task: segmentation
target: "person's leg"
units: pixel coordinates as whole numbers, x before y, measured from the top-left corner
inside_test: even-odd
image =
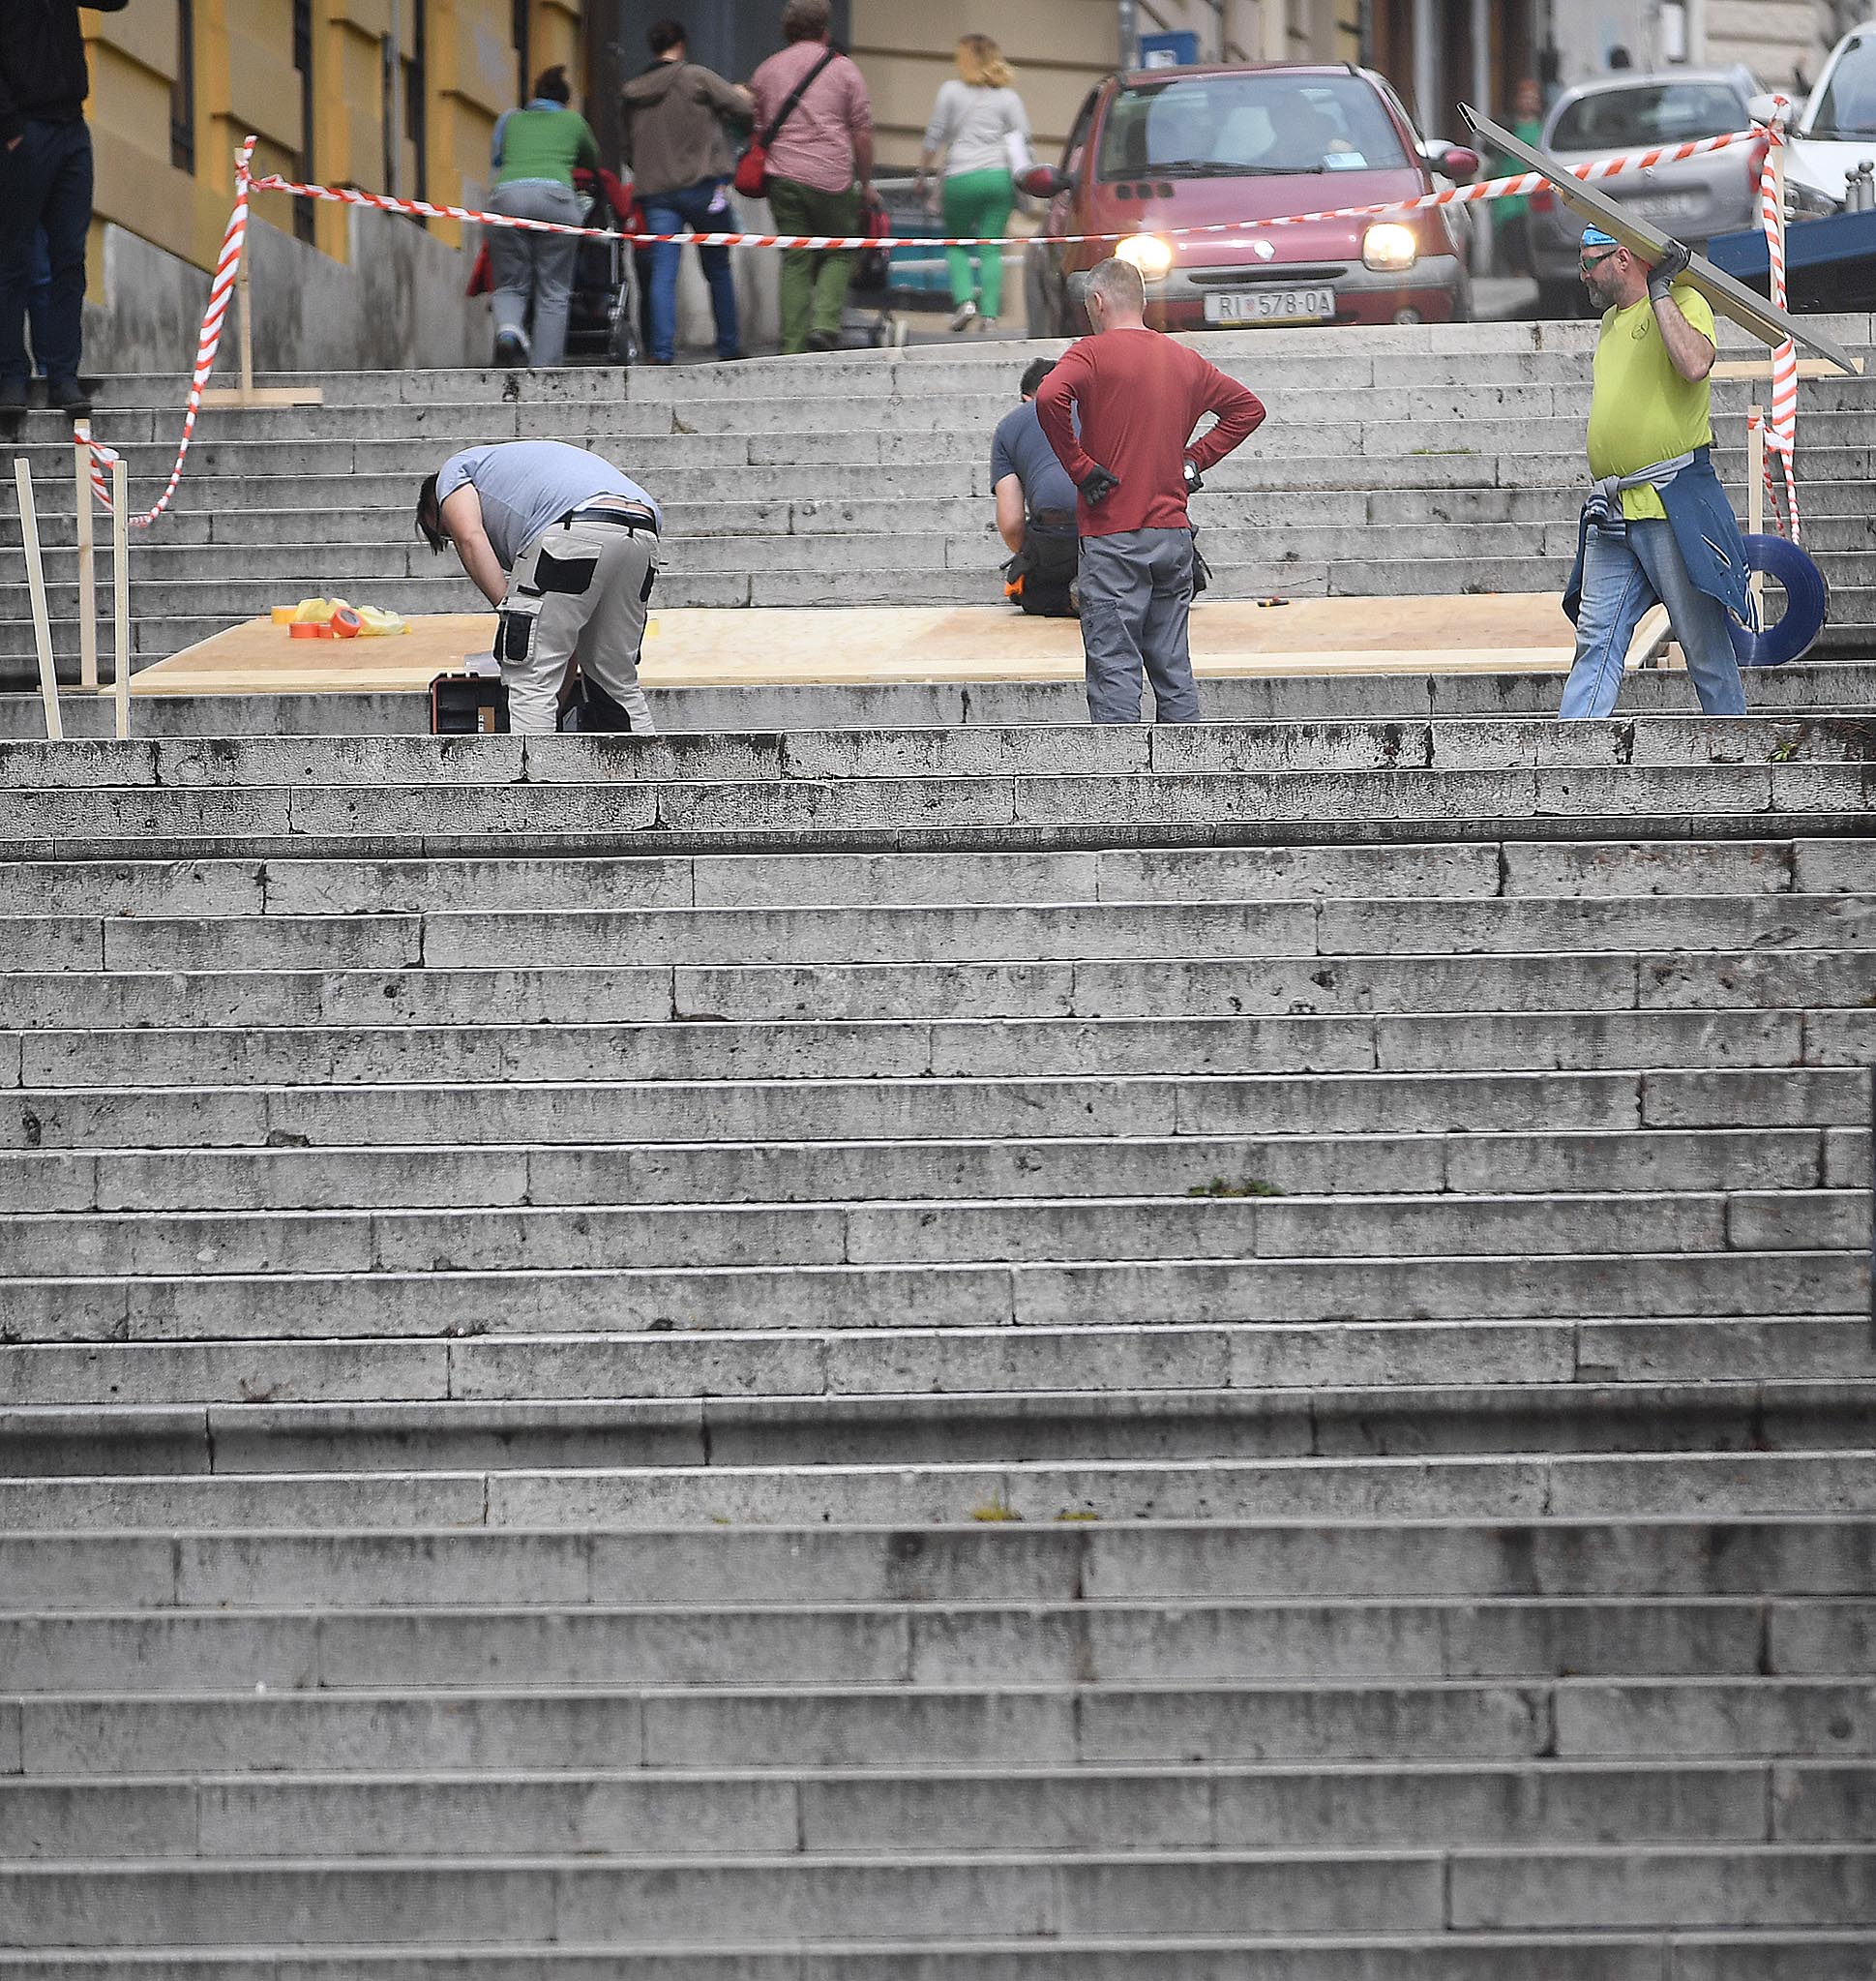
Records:
[[[784,355],[805,352],[813,305],[815,256],[805,250],[783,251],[779,283],[780,300],[781,348]],[[771,180],[769,200],[775,230],[779,234],[811,234],[820,230],[812,225],[809,207],[810,190],[789,179]]]
[[[725,246],[699,247],[699,258],[711,301],[716,351],[719,360],[740,355],[740,325],[731,251]],[[695,205],[690,224],[700,232],[730,231],[734,229],[734,218],[729,207],[722,180],[705,180],[691,190]]]
[[[1560,720],[1605,719],[1614,711],[1621,686],[1627,648],[1641,618],[1656,599],[1647,574],[1623,534],[1592,527],[1586,536],[1582,597],[1579,608],[1575,655],[1560,706]]]
[[[728,248],[699,246],[698,255],[710,298],[715,334],[716,355],[721,359],[736,355],[740,348],[738,314],[730,253]],[[686,225],[698,234],[731,230],[734,222],[726,202],[718,204],[723,181],[707,178],[672,196],[671,202],[682,214]]]
[[[1203,719],[1189,654],[1189,617],[1194,573],[1193,540],[1190,530],[1164,529],[1142,532],[1143,537],[1154,541],[1149,560],[1150,587],[1142,641],[1143,662],[1155,697],[1155,720],[1159,723],[1194,723]]]
[[[45,353],[55,337],[49,325],[50,261],[45,230],[42,225],[36,233],[33,255],[33,270],[26,310],[35,369],[41,377],[46,375],[47,370]]]
[[[25,343],[26,315],[34,279],[34,255],[41,229],[41,210],[45,191],[35,135],[45,127],[29,125],[20,143],[10,150],[0,149],[0,383],[22,397],[15,403],[21,405],[32,369]]]
[[[589,598],[574,602],[583,607],[583,617],[575,648],[583,678],[609,695],[625,713],[634,735],[655,735],[655,727],[638,674],[651,590],[660,561],[657,538],[611,525],[575,525],[564,534],[592,548],[596,558]]]
[[[512,339],[524,361],[529,349],[525,322],[531,285],[532,258],[529,244],[531,237],[521,230],[499,226],[487,229],[493,290],[491,299],[498,361],[504,357],[501,345]],[[521,211],[517,191],[498,187],[489,198],[489,212],[504,216]]]
[[[649,358],[658,363],[670,362],[674,356],[677,286],[681,247],[676,241],[656,243],[649,249],[650,284],[647,307]],[[682,231],[684,219],[673,198],[663,196],[645,201],[645,229],[663,234]]]
[[[858,257],[857,251],[833,251],[821,255],[814,277],[814,301],[809,335],[839,340],[847,294]],[[861,216],[861,203],[857,186],[841,193],[817,193],[818,223],[810,231],[828,235],[850,236],[857,232]]]
[[[1703,713],[1719,716],[1742,715],[1748,711],[1742,675],[1732,644],[1727,611],[1719,602],[1694,585],[1669,522],[1657,519],[1629,525],[1631,548],[1668,613],[1676,640],[1682,647]]]
[[[535,244],[532,363],[537,368],[557,368],[564,363],[572,286],[580,243],[577,236],[535,232],[530,237]],[[535,189],[534,217],[571,225],[581,225],[584,208],[571,188],[545,186]]]
[[[495,653],[508,693],[510,727],[514,734],[548,735],[557,731],[559,693],[590,606],[585,604],[587,594],[547,589],[541,583],[542,556],[548,555],[561,585],[568,583],[562,556],[554,555],[551,541],[563,533],[551,528],[524,550],[515,566],[498,615]]]
[[[1119,535],[1083,539],[1079,584],[1086,680],[1090,723],[1099,724],[1137,723],[1140,719],[1143,675],[1142,640],[1152,585],[1141,555],[1142,533],[1128,532]]]
[[[43,321],[44,346],[35,350],[53,388],[74,383],[80,367],[86,246],[93,202],[93,156],[89,131],[81,120],[44,128],[52,134],[40,219],[45,238],[48,279]]]
[[[1014,183],[1009,171],[1001,170],[974,175],[984,182],[976,199],[971,233],[982,239],[1000,239],[1007,231],[1014,205]],[[994,321],[1000,315],[1003,274],[1002,250],[988,246],[980,250],[981,288],[981,308],[984,318]]]
[[[974,231],[967,223],[968,175],[952,175],[942,180],[941,224],[945,236],[965,236]],[[975,282],[970,252],[959,247],[948,247],[943,251],[954,307],[960,308],[975,300]]]

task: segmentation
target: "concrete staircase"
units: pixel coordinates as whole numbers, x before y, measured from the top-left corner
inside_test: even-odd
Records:
[[[1532,682],[1235,683],[1214,727],[1158,733],[973,723],[618,738],[217,736],[0,746],[0,1976],[5,1981],[1850,1981],[1876,1963],[1876,1365],[1866,1322],[1876,938],[1869,700],[1850,669],[1779,675],[1782,712],[1730,724],[1651,713],[1600,727],[1443,710],[1447,693],[1516,705]]]
[[[452,559],[433,559],[411,530],[416,483],[460,445],[521,436],[558,437],[598,449],[642,480],[667,506],[670,562],[657,596],[665,606],[995,603],[1000,596],[989,488],[990,429],[1015,402],[1022,365],[1044,345],[994,345],[661,370],[321,375],[327,403],[317,409],[209,412],[172,514],[139,542],[134,559],[137,653],[155,659],[281,602],[328,591],[417,613],[480,608]],[[1210,476],[1195,512],[1220,596],[1558,591],[1575,547],[1593,324],[1547,323],[1211,334],[1201,347],[1266,396],[1271,418],[1249,445]],[[1876,538],[1866,496],[1876,405],[1862,380],[1805,382],[1801,432],[1806,535],[1833,588],[1832,651],[1861,650],[1876,628]],[[182,394],[176,378],[113,379],[95,420],[99,435],[127,454],[138,503],[154,498],[170,469]],[[60,420],[43,413],[25,427],[52,548],[54,641],[69,673],[76,653],[71,451]],[[6,555],[0,605],[0,684],[26,684],[32,635],[17,558]],[[1720,468],[1744,508],[1743,406],[1769,388],[1735,382],[1718,386]],[[1870,345],[1869,317],[1831,318],[1834,333],[1856,349]],[[0,553],[17,541],[11,484],[0,495]],[[1729,355],[1763,353],[1728,330]]]

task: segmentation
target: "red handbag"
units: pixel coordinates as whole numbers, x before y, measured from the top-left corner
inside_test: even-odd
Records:
[[[783,104],[765,130],[751,138],[738,157],[731,181],[737,193],[751,199],[766,199],[769,190],[768,151],[777,134],[798,105],[807,89],[836,57],[840,51],[830,46]]]

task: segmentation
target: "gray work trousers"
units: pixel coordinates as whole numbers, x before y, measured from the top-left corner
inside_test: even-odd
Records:
[[[1089,720],[1096,725],[1137,723],[1141,718],[1143,672],[1153,687],[1156,722],[1192,723],[1202,719],[1188,648],[1188,620],[1195,574],[1191,529],[1152,528],[1081,539],[1079,589]]]
[[[529,340],[529,362],[536,368],[557,368],[564,360],[572,285],[580,242],[576,237],[504,227],[486,228],[494,288],[492,302],[496,331],[518,331]],[[487,210],[509,217],[581,225],[584,210],[575,191],[552,182],[527,180],[497,188],[489,199]],[[525,326],[531,301],[532,330]]]
[[[651,589],[659,564],[659,540],[651,529],[597,519],[588,510],[549,527],[517,559],[499,613],[496,654],[508,694],[511,732],[549,735],[556,730],[558,695],[572,660],[578,660],[581,674],[627,709],[633,734],[650,735],[656,732],[637,673]]]

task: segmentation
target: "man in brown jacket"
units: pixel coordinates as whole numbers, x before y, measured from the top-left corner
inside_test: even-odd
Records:
[[[728,201],[727,185],[734,162],[723,119],[748,120],[754,108],[749,92],[688,59],[686,30],[680,21],[664,17],[649,30],[648,43],[655,60],[622,91],[623,153],[645,213],[648,231],[659,233],[731,231],[737,223]],[[651,247],[648,308],[649,357],[653,364],[670,364],[674,359],[679,245],[671,240]],[[712,304],[719,360],[741,357],[736,301],[730,249],[701,246],[699,251]]]

